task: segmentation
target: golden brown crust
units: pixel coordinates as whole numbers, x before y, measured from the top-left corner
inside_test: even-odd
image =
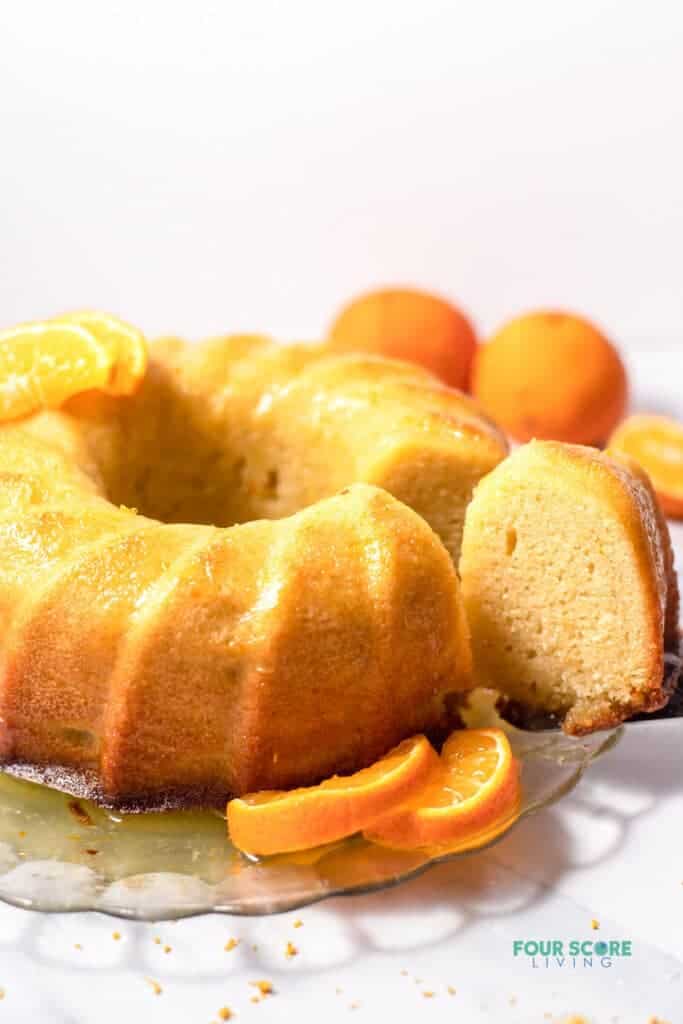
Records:
[[[660,694],[656,694],[651,703],[646,699],[643,705],[637,708],[630,704],[626,706],[608,702],[595,702],[575,714],[575,707],[564,715],[539,709],[512,699],[503,694],[499,695],[495,708],[504,720],[521,729],[532,731],[539,731],[561,727],[569,735],[586,735],[596,731],[615,728],[627,719],[653,714],[665,709],[664,714],[658,717],[668,717],[669,712],[675,717],[681,717],[681,711],[671,699],[678,691],[683,665],[683,645],[679,637],[679,643],[665,660],[664,675]],[[467,694],[461,699],[466,700]],[[665,698],[662,703],[661,696]]]
[[[641,483],[648,493],[657,527],[656,532],[661,546],[663,570],[666,591],[664,625],[664,650],[674,652],[678,650],[679,634],[680,595],[672,542],[667,520],[649,476],[643,467],[635,460],[624,453],[609,449],[606,453],[612,460],[622,463]]]
[[[442,724],[445,694],[469,684],[469,644],[454,570],[446,551],[424,521],[383,491],[355,484],[345,494],[326,500],[289,519],[223,529],[157,524],[82,495],[77,516],[87,527],[85,544],[74,520],[57,520],[56,538],[72,545],[11,591],[24,594],[19,616],[6,633],[0,711],[11,745],[4,755],[12,760],[61,763],[98,772],[104,793],[113,801],[171,793],[235,793],[313,783],[328,775],[364,767],[406,736]],[[24,517],[26,529],[33,530],[31,515]],[[102,533],[100,507],[108,517]]]
[[[18,482],[0,516],[0,616],[4,629],[0,715],[6,728],[4,756],[19,763],[69,768],[97,779],[100,793],[112,801],[161,798],[205,801],[230,793],[312,783],[327,775],[363,767],[410,733],[443,729],[449,721],[447,695],[470,685],[470,645],[455,572],[445,548],[423,519],[382,489],[356,482],[334,498],[315,493],[315,470],[335,469],[335,442],[349,435],[363,456],[368,449],[354,401],[366,408],[403,394],[401,443],[414,416],[413,437],[429,449],[433,431],[443,440],[456,427],[477,434],[476,409],[405,365],[363,364],[355,357],[325,360],[305,346],[281,352],[264,339],[240,338],[232,346],[219,339],[193,352],[177,340],[160,346],[139,398],[114,400],[91,394],[70,402],[68,411],[38,415],[18,428],[0,428],[0,467]],[[187,433],[202,429],[217,393],[216,376],[231,356],[229,388],[250,407],[254,464],[262,452],[258,433],[277,399],[314,440],[320,423],[325,428],[299,481],[307,508],[284,519],[288,509],[272,506],[272,517],[234,527],[160,523],[132,510],[117,489],[134,482],[145,498],[167,427],[174,444],[187,445]],[[206,461],[176,460],[190,497],[210,479],[216,447],[235,440],[222,417],[225,392],[220,392],[213,435],[204,435]],[[336,381],[334,395],[348,418],[339,425],[325,401],[325,373]],[[266,511],[272,496],[247,479],[244,499]],[[503,444],[484,422],[478,434],[497,460]],[[382,379],[415,381],[413,405],[399,387],[385,390]],[[171,478],[162,477],[157,493],[174,495]],[[129,456],[143,454],[130,477]],[[239,484],[251,469],[236,467]],[[285,502],[288,481],[278,480]],[[362,382],[375,375],[377,390]],[[310,365],[310,384],[300,380]],[[258,373],[250,360],[264,360]]]
[[[615,727],[637,714],[655,712],[666,706],[671,694],[664,686],[663,677],[657,685],[633,695],[628,703],[606,700],[575,704],[567,713],[562,724],[563,731],[569,735],[580,736]]]

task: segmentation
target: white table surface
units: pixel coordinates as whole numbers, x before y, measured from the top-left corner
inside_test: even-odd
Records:
[[[49,915],[0,906],[0,1023],[107,1024],[127,1019],[157,1024],[210,1024],[227,1005],[240,1020],[260,1022],[297,1020],[410,1020],[528,1024],[565,1020],[571,1014],[581,1014],[594,1024],[647,1024],[653,1015],[673,1024],[683,1022],[683,721],[630,726],[620,745],[596,765],[570,796],[524,822],[492,849],[435,869],[399,888],[370,896],[331,900],[300,912],[253,920],[215,915],[168,924],[127,923],[92,914]],[[513,955],[513,939],[632,940],[632,956],[605,966],[547,967]],[[672,350],[631,355],[636,407],[683,413],[683,400],[678,396],[683,358]],[[276,992],[254,1005],[251,980],[271,980]],[[683,525],[673,529],[679,567],[683,562]],[[299,948],[297,957],[284,956],[288,939]],[[224,951],[230,937],[241,940],[236,950]],[[151,980],[163,989],[156,995]]]

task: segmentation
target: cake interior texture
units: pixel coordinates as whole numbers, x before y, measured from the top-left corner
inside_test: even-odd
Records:
[[[548,442],[533,442],[520,448],[479,484],[467,513],[460,570],[468,619],[471,628],[476,681],[499,690],[528,710],[555,713],[569,733],[581,733],[616,724],[637,711],[657,709],[668,697],[662,687],[664,646],[673,641],[671,626],[677,614],[677,591],[668,537],[650,490],[632,470],[595,450]]]

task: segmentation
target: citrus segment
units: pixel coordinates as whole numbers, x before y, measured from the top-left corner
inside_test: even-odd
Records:
[[[112,376],[114,363],[111,351],[88,330],[75,323],[41,322],[20,325],[0,332],[0,420],[5,421],[25,416],[41,409],[57,407],[76,393],[95,388],[106,388]]]
[[[147,363],[147,346],[145,338],[141,331],[116,317],[106,313],[90,310],[83,310],[65,314],[58,318],[56,322],[67,322],[76,324],[90,331],[111,354],[115,364],[113,373],[107,389],[111,395],[126,395],[134,393],[146,371]]]
[[[451,844],[494,831],[498,821],[509,817],[519,801],[519,772],[505,733],[498,729],[468,729],[454,732],[445,743],[441,755],[441,769],[406,801],[375,820],[363,833],[367,839],[397,847],[410,848],[421,846]]]
[[[609,450],[632,457],[648,474],[664,512],[674,518],[683,518],[683,424],[665,417],[650,415],[634,415],[624,421],[610,439]]]
[[[420,788],[439,767],[438,755],[425,737],[420,735],[404,741],[374,764],[349,776],[335,776],[315,786],[287,791],[266,791],[231,800],[227,809],[228,826],[232,843],[240,850],[254,854],[267,855],[306,849],[334,841],[362,830],[391,807],[404,800],[413,791]]]

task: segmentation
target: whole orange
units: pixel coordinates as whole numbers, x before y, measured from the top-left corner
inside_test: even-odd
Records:
[[[378,354],[416,363],[431,371],[447,384],[464,390],[469,387],[471,366],[477,343],[475,332],[468,318],[452,304],[434,295],[414,289],[402,288],[388,288],[370,292],[354,300],[341,311],[330,330],[329,345],[336,351],[357,351]]]
[[[627,402],[627,377],[624,365],[616,349],[599,329],[583,317],[561,312],[535,312],[518,317],[504,325],[487,344],[480,346],[473,370],[473,391],[487,413],[520,442],[536,438],[594,445],[603,444],[623,416]]]

